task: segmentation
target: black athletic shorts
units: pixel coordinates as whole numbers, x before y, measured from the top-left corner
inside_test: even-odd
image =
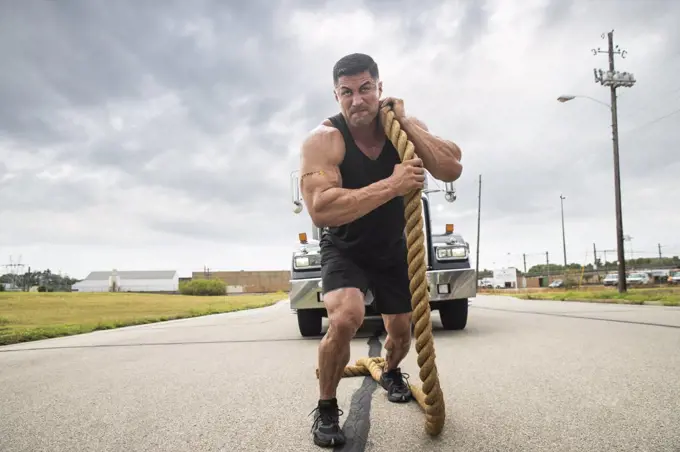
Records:
[[[324,233],[320,241],[322,290],[324,294],[337,289],[350,287],[360,289],[365,295],[369,288],[374,295],[376,309],[381,314],[395,314],[412,312],[408,272],[407,250],[405,242],[390,251],[393,256],[382,256],[378,259],[365,255],[358,257],[354,257],[338,249]]]

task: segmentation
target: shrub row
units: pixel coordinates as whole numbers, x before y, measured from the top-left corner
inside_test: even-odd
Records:
[[[201,279],[194,280],[180,283],[179,288],[180,293],[184,295],[211,296],[226,295],[227,287],[226,283],[220,280],[214,279],[207,280]]]

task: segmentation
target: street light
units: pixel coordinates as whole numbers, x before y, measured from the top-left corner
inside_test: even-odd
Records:
[[[611,106],[605,102],[603,102],[595,98],[589,96],[581,95],[562,95],[557,98],[558,102],[564,103],[568,101],[572,100],[576,98],[583,98],[588,99],[604,106],[609,110],[611,111]]]
[[[617,116],[617,112],[615,108],[608,104],[591,97],[582,95],[562,95],[557,98],[559,102],[564,103],[577,98],[585,98],[607,107],[612,116],[612,135],[613,143],[614,165],[615,199],[616,224],[617,242],[617,256],[618,289],[619,293],[624,293],[627,291],[625,275],[626,275],[625,260],[625,254],[623,240],[621,197],[619,159]]]
[[[607,106],[611,113],[612,121],[612,132],[614,167],[617,246],[618,276],[618,289],[619,293],[627,292],[624,246],[621,200],[619,153],[618,124],[617,113],[617,101],[616,88],[621,87],[632,87],[637,81],[632,73],[616,71],[614,67],[614,54],[620,54],[625,59],[626,51],[619,50],[618,46],[613,46],[613,30],[606,34],[608,41],[608,50],[592,49],[593,54],[608,53],[609,70],[594,69],[595,82],[610,88],[611,105],[586,96],[562,95],[557,100],[563,103],[578,97],[584,97]],[[605,38],[604,32],[601,38]]]

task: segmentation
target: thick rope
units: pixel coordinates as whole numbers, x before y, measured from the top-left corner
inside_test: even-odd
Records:
[[[413,396],[424,411],[426,416],[425,431],[432,436],[440,435],[445,422],[445,406],[443,394],[440,386],[435,359],[435,353],[430,314],[429,293],[426,275],[425,250],[423,228],[421,197],[422,190],[419,189],[405,196],[405,212],[408,255],[408,267],[415,338],[415,347],[418,354],[417,360],[420,371],[419,376],[423,384],[422,388],[409,384]],[[416,157],[414,146],[402,129],[390,106],[386,106],[381,109],[381,119],[387,136],[397,150],[402,162]],[[365,357],[357,360],[355,366],[347,366],[344,370],[342,377],[366,376],[370,375],[379,382],[382,369],[386,364],[384,358],[379,357],[371,358]]]

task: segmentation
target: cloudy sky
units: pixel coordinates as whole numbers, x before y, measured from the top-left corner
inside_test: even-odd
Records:
[[[478,175],[482,174],[482,214],[480,266],[522,265],[522,253],[527,253],[527,266],[543,262],[547,250],[552,261],[562,261],[560,194],[564,194],[568,260],[592,262],[592,243],[602,250],[616,249],[610,112],[605,106],[583,97],[564,104],[555,101],[560,94],[576,94],[609,103],[609,90],[594,82],[593,68],[607,68],[607,56],[590,51],[608,46],[601,33],[615,29],[614,41],[628,52],[625,59],[615,56],[616,68],[636,74],[636,87],[619,89],[620,141],[624,227],[635,255],[656,255],[659,242],[664,254],[680,254],[680,153],[680,32],[675,19],[680,16],[680,3],[671,0],[533,1],[344,0],[341,5],[308,0],[230,2],[216,1],[3,0],[0,9],[0,265],[18,259],[35,269],[52,268],[82,279],[91,269],[176,269],[185,277],[198,270],[286,269],[299,231],[310,231],[307,213],[293,214],[288,179],[299,163],[299,145],[306,132],[338,110],[332,94],[332,65],[348,52],[369,52],[379,64],[386,94],[403,98],[408,112],[424,120],[433,132],[457,142],[463,151],[464,172],[457,184],[458,200],[452,205],[434,193],[437,229],[452,221],[476,251]]]

